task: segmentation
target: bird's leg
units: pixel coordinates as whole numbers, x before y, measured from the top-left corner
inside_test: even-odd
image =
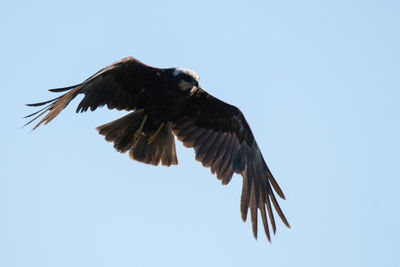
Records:
[[[162,128],[164,127],[165,123],[164,121],[159,127],[154,134],[150,135],[150,137],[148,139],[147,144],[151,144],[157,137]]]
[[[139,128],[137,130],[134,135],[134,139],[135,141],[139,139],[141,137],[143,130],[143,128],[147,119],[148,115],[145,115],[145,116],[141,123]]]

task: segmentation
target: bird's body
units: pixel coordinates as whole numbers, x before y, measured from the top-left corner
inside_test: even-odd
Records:
[[[52,100],[28,105],[33,106],[48,105],[28,117],[38,114],[29,123],[46,114],[34,129],[42,123],[46,124],[59,114],[78,94],[85,94],[77,108],[76,112],[82,112],[106,105],[111,109],[134,111],[123,117],[107,124],[97,127],[100,134],[105,136],[106,140],[114,143],[114,148],[122,153],[128,152],[132,159],[149,164],[157,165],[161,163],[167,166],[178,164],[175,146],[175,135],[187,147],[194,147],[197,161],[202,162],[203,166],[211,168],[211,172],[216,174],[223,184],[228,184],[234,172],[243,175],[243,188],[241,202],[242,219],[246,220],[248,210],[250,207],[254,236],[257,237],[257,210],[260,210],[267,237],[270,241],[267,213],[274,233],[276,228],[271,202],[284,223],[290,227],[279,206],[271,188],[281,197],[285,197],[268,168],[256,143],[249,126],[240,110],[211,96],[198,85],[198,74],[190,70],[178,68],[155,68],[144,64],[129,56],[101,70],[82,83],[74,86],[49,90],[53,92],[67,92]]]

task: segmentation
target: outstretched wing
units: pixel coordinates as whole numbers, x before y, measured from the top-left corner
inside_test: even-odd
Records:
[[[225,186],[231,180],[233,173],[240,173],[243,178],[243,183],[240,209],[243,221],[246,221],[248,209],[250,208],[252,225],[254,237],[257,238],[257,215],[260,210],[265,232],[268,239],[270,241],[267,213],[274,233],[276,229],[271,203],[286,226],[290,227],[274,195],[274,191],[284,200],[284,194],[275,180],[265,162],[248,124],[241,111],[236,107],[221,101],[199,88],[188,105],[183,116],[176,120],[173,132],[184,145],[195,149],[196,159],[202,163],[204,167],[210,167],[212,173],[216,173],[217,177]]]
[[[36,115],[28,124],[47,113],[42,119],[34,128],[35,129],[42,123],[46,124],[59,114],[69,103],[69,102],[79,94],[84,94],[84,97],[77,107],[76,112],[83,112],[89,109],[93,111],[97,108],[106,105],[109,109],[128,110],[136,110],[144,107],[148,94],[149,90],[156,90],[159,86],[163,70],[146,65],[132,57],[127,57],[104,68],[80,84],[68,87],[55,89],[50,89],[51,92],[62,92],[67,91],[64,95],[45,102],[30,104],[27,106],[37,106],[48,105],[40,110],[25,117],[30,117]]]

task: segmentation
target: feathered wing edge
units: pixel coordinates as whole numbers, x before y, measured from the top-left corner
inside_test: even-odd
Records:
[[[24,125],[25,126],[31,123],[43,115],[47,112],[49,112],[31,129],[34,130],[42,124],[42,123],[47,124],[57,116],[79,93],[79,89],[81,88],[81,83],[80,85],[76,85],[68,87],[56,89],[51,89],[48,91],[57,92],[69,91],[63,95],[50,100],[38,103],[28,104],[26,105],[34,107],[46,105],[46,106],[35,112],[24,117],[24,118],[28,118],[34,116],[36,116]]]
[[[290,228],[289,224],[279,205],[275,196],[274,191],[284,200],[285,196],[269,170],[255,141],[250,148],[246,143],[242,143],[236,153],[233,163],[235,173],[240,173],[243,178],[243,183],[240,208],[243,221],[246,221],[248,211],[250,208],[252,226],[254,237],[257,238],[257,211],[260,210],[265,232],[268,239],[270,241],[269,227],[266,212],[267,211],[274,235],[276,231],[276,225],[271,204],[271,201],[275,210],[285,225]]]
[[[233,132],[226,132],[203,128],[196,125],[196,119],[184,116],[176,120],[173,132],[185,147],[192,147],[195,149],[196,159],[202,163],[204,167],[209,167],[212,173],[216,173],[217,177],[221,181],[223,185],[227,185],[231,180],[233,173],[240,173],[243,178],[243,184],[240,208],[243,221],[246,221],[248,211],[250,208],[253,233],[254,237],[257,238],[257,218],[258,210],[260,210],[266,236],[269,242],[271,241],[268,223],[267,214],[269,218],[274,235],[276,231],[276,226],[272,206],[273,206],[281,219],[286,226],[291,228],[279,205],[274,194],[274,190],[284,200],[285,196],[269,170],[255,141],[249,146],[243,139],[240,143],[238,136]]]
[[[84,97],[77,107],[76,112],[86,112],[89,108],[92,112],[97,108],[106,105],[109,109],[126,110],[128,111],[142,108],[145,101],[145,90],[141,85],[142,82],[148,82],[154,78],[161,70],[144,64],[136,59],[131,57],[126,57],[100,70],[80,84],[62,88],[52,89],[48,90],[56,93],[68,91],[61,96],[51,100],[27,105],[35,107],[46,105],[42,109],[27,116],[25,118],[35,116],[32,120],[25,124],[24,126],[29,124],[48,112],[42,119],[33,129],[35,129],[42,124],[46,124],[56,117],[69,103],[73,99],[79,94],[84,94]]]

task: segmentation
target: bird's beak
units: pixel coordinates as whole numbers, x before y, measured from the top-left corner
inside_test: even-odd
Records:
[[[192,82],[193,86],[198,87],[199,85],[198,81],[196,80]]]

